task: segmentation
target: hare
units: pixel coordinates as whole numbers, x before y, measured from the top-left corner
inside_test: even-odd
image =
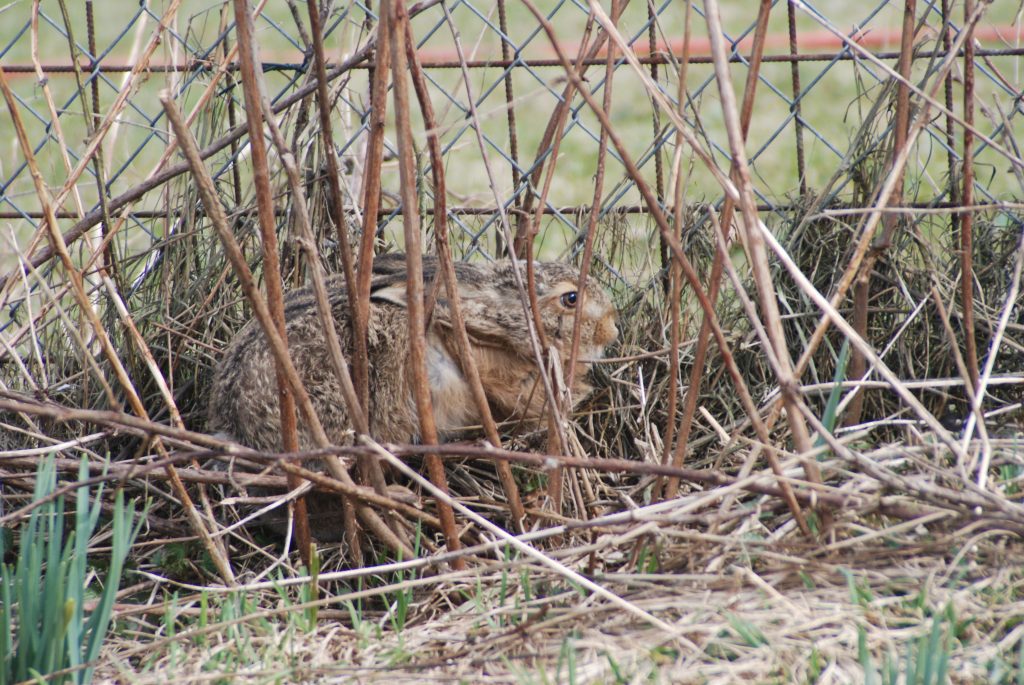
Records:
[[[487,264],[455,263],[458,290],[473,354],[492,412],[497,420],[518,420],[529,426],[542,416],[547,399],[539,377],[526,318],[510,261],[497,261]],[[375,260],[368,329],[370,433],[385,442],[416,442],[419,426],[411,388],[404,255],[385,255]],[[208,413],[208,427],[252,448],[279,451],[281,435],[274,361],[259,324],[251,320],[234,338],[215,373]],[[578,290],[579,270],[563,263],[545,262],[535,264],[537,296],[546,343],[556,348],[563,365],[568,363],[574,318],[582,304],[581,343],[572,394],[577,403],[592,391],[585,378],[591,364],[617,336],[615,311],[604,289],[591,280],[582,298]],[[352,443],[352,426],[328,352],[312,288],[301,288],[285,294],[284,309],[289,352],[330,441],[340,445]],[[442,439],[452,439],[467,427],[481,424],[478,411],[459,363],[448,303],[441,289],[427,329],[427,366],[435,421]],[[348,357],[350,350],[350,318],[344,282],[340,276],[330,276],[327,283],[338,336]],[[299,449],[314,449],[313,437],[299,416]],[[424,282],[431,283],[438,267],[436,258],[424,257]]]

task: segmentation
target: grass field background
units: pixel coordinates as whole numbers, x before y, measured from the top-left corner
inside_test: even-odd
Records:
[[[850,160],[851,146],[888,74],[863,60],[800,62],[807,187],[820,188]],[[200,93],[206,77],[185,72],[174,74],[153,73],[142,80],[102,150],[112,196],[144,180],[161,157],[168,135],[156,95],[164,87],[183,92],[183,106]],[[747,146],[760,199],[768,205],[785,205],[799,192],[790,68],[785,62],[764,64]],[[495,204],[465,113],[466,93],[458,68],[430,70],[434,99],[445,146],[451,204],[485,208]],[[797,34],[814,47],[800,51],[822,53],[815,43],[835,32],[890,36],[879,48],[895,51],[903,8],[895,3],[861,6],[854,3],[823,2],[795,13]],[[548,200],[553,208],[590,204],[597,156],[598,122],[579,99],[560,150],[559,171]],[[528,168],[563,84],[558,67],[512,70],[520,164]],[[470,83],[490,148],[487,156],[503,202],[511,197],[511,166],[499,151],[510,151],[501,68],[473,68]],[[634,158],[644,160],[645,179],[654,184],[652,104],[637,76],[624,64],[617,69],[612,119]],[[128,65],[151,35],[161,4],[112,13],[110,5],[96,4],[96,44],[105,64]],[[222,5],[185,1],[174,19],[173,34],[156,51],[153,62],[186,67],[194,56],[203,54],[224,28]],[[31,74],[11,74],[30,138],[38,144],[38,164],[50,187],[59,188],[67,174],[40,82]],[[721,168],[728,168],[727,143],[710,64],[691,65],[686,88],[692,100],[687,119],[700,132]],[[908,181],[908,201],[926,202],[939,196],[947,171],[942,120],[937,116],[917,148]],[[1020,68],[1020,57],[996,55],[978,66],[979,129],[991,132],[1002,125],[996,103],[1004,102]],[[451,9],[468,59],[500,59],[496,8],[455,2]],[[270,65],[302,63],[295,23],[287,7],[270,3],[257,27],[263,60]],[[73,73],[48,74],[46,84],[61,114],[60,121],[72,167],[88,135]],[[35,202],[31,179],[22,167],[15,137],[6,118],[0,125],[7,150],[0,171],[5,180],[3,210],[32,212]],[[359,133],[366,105],[366,70],[356,70],[345,89],[337,123],[339,146],[359,164]],[[455,60],[453,37],[436,6],[412,20],[425,58]],[[526,9],[512,2],[509,9],[510,35],[523,59],[553,58],[554,52]],[[1020,193],[1018,185],[997,155],[981,147],[976,160],[980,190],[989,199],[1008,201]],[[43,11],[39,23],[38,57],[41,64],[68,64],[68,40],[60,13]],[[362,38],[365,13],[354,6],[326,41],[331,60],[344,59]],[[586,11],[572,3],[548,5],[556,31],[572,56],[586,23]],[[1014,3],[993,3],[983,22],[986,48],[1014,43]],[[612,155],[607,168],[607,208],[638,205],[641,199]],[[684,11],[668,2],[659,9],[659,42],[678,48],[683,37]],[[22,30],[0,41],[4,65],[31,66],[33,53],[29,32]],[[729,37],[749,36],[756,7],[726,2],[722,21]],[[695,172],[688,177],[685,198],[690,202],[719,201],[722,193],[708,173]],[[623,33],[646,50],[646,6],[632,2],[622,18]],[[769,54],[785,54],[788,27],[784,4],[772,10]],[[129,226],[125,250],[145,249],[147,231],[157,241],[165,229],[158,220]],[[549,221],[556,239],[542,242],[542,253],[551,257],[564,250],[572,220]],[[102,76],[99,91],[101,110],[113,100],[125,76],[116,72]],[[287,69],[267,72],[269,94],[285,93],[296,76]],[[84,5],[67,6],[75,41],[86,46]],[[17,2],[3,10],[9,26],[22,28],[30,6]],[[666,95],[676,98],[676,71],[661,64],[658,76]],[[96,205],[96,183],[82,182],[75,188],[84,209]],[[31,228],[27,222],[7,219],[8,232],[21,245]],[[383,178],[384,189],[397,194],[397,167],[386,163]],[[940,22],[931,6],[919,38],[923,45]],[[663,128],[666,141],[658,150],[667,168],[674,154],[674,137]],[[158,210],[166,200],[150,193],[135,208]],[[587,76],[600,96],[604,68],[594,65]],[[746,66],[732,63],[734,86],[741,95]],[[696,43],[707,33],[697,10],[692,23]],[[849,200],[852,192],[848,185],[837,198]],[[75,213],[75,203],[69,198],[62,209]],[[920,79],[926,62],[920,61],[914,73]],[[0,267],[11,268],[13,256],[7,255]]]

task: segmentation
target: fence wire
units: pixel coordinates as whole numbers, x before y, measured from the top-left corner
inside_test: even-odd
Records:
[[[202,142],[211,144],[244,121],[242,94],[235,79],[234,38],[230,5],[166,1],[131,6],[87,3],[70,6],[16,4],[4,9],[0,57],[45,183],[61,201],[56,209],[61,231],[73,238],[84,232],[75,256],[92,262],[106,240],[139,283],[192,208],[180,206],[181,184],[144,185],[176,162],[157,93],[168,88],[186,111],[194,111],[193,126]],[[763,215],[784,221],[818,191],[820,207],[854,207],[867,203],[864,179],[849,171],[875,159],[882,166],[893,124],[894,76],[905,3],[838,3],[817,1],[771,3],[766,57],[757,74],[756,107],[746,146]],[[448,218],[463,256],[495,256],[502,250],[498,227],[503,213],[515,220],[542,193],[532,176],[553,150],[538,147],[567,80],[544,29],[521,4],[457,0],[412,5],[412,26],[439,120],[448,182]],[[730,158],[701,4],[627,2],[618,27],[646,76],[676,108],[689,12],[690,34],[683,115],[722,170],[729,170]],[[979,109],[973,158],[976,203],[1001,206],[1022,193],[1006,157],[1018,156],[1013,129],[1021,111],[1020,48],[1011,8],[992,7],[976,28],[974,100]],[[684,175],[686,203],[722,203],[723,192],[686,149],[677,149],[675,128],[643,87],[638,69],[619,56],[613,67],[612,121],[665,210],[674,211],[671,188],[678,172]],[[377,25],[374,3],[325,3],[325,36],[334,66],[349,64],[331,84],[336,116],[336,152],[345,163],[347,203],[358,213],[363,156],[370,124],[368,72],[374,68],[372,53],[361,53]],[[602,127],[579,95],[573,96],[568,117],[558,131],[558,160],[536,249],[540,257],[574,257],[583,248]],[[294,3],[268,3],[258,16],[258,39],[271,100],[297,140],[312,146],[310,110],[294,96],[312,82],[308,30]],[[902,202],[910,207],[949,208],[959,201],[949,190],[965,163],[960,139],[963,87],[956,81],[931,102],[931,117],[915,147]],[[0,168],[0,211],[5,243],[0,265],[9,278],[46,248],[40,232],[43,214],[27,162],[18,150],[9,115],[0,124],[8,148]],[[606,222],[623,222],[632,262],[598,251],[609,277],[634,288],[656,268],[656,235],[642,219],[648,211],[616,151],[610,148],[605,191],[596,210]],[[912,85],[927,88],[965,18],[960,4],[906,1],[916,7]],[[596,31],[587,1],[544,2],[542,8],[562,47],[575,60],[586,37]],[[751,2],[723,4],[733,79],[739,89],[747,74],[757,11]],[[252,204],[246,177],[247,149],[242,137],[209,159],[229,207]],[[378,230],[383,240],[401,243],[397,166],[384,164]],[[607,85],[603,51],[584,60],[586,85],[599,101]],[[97,155],[91,146],[97,128],[108,126]],[[430,182],[421,183],[424,209],[432,206]],[[397,154],[389,124],[385,158]],[[420,178],[429,179],[429,160],[420,157]],[[225,72],[211,93],[207,89],[218,72]]]

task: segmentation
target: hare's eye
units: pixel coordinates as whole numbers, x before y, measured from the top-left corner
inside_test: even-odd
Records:
[[[562,305],[567,308],[573,308],[576,306],[578,299],[578,293],[575,291],[570,291],[563,294],[560,300]]]

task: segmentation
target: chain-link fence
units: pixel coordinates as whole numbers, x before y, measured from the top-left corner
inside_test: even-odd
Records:
[[[169,138],[156,92],[168,87],[183,104],[212,119],[206,131],[210,142],[239,122],[240,92],[235,86],[230,11],[188,3],[142,3],[127,12],[88,2],[66,11],[43,5],[35,16],[18,5],[5,10],[5,38],[0,56],[43,176],[53,192],[64,196],[57,210],[63,232],[92,234],[103,210],[119,228],[112,242],[121,257],[146,251],[167,237],[170,207],[161,191],[140,193],[140,186],[174,162],[164,157]],[[855,202],[857,176],[846,171],[883,152],[895,122],[884,99],[899,61],[903,5],[887,2],[865,5],[825,3],[773,3],[756,84],[755,112],[749,127],[747,149],[762,210],[789,217],[791,204],[826,188],[823,206]],[[494,253],[500,207],[513,214],[542,194],[540,171],[552,150],[539,148],[546,125],[566,89],[564,71],[539,23],[518,3],[452,2],[414,5],[412,24],[437,110],[452,202],[447,211],[467,249]],[[700,6],[688,11],[677,3],[628,3],[618,24],[639,68],[617,55],[612,70],[611,117],[642,174],[667,208],[672,206],[670,185],[677,174],[675,129],[641,82],[641,70],[671,106],[677,107],[687,20],[691,28],[683,113],[721,169],[728,169],[729,157]],[[1003,156],[1012,146],[1012,128],[1019,113],[1019,53],[1011,8],[995,6],[975,28],[973,96],[977,142],[973,149],[976,203],[999,203],[1019,193]],[[544,196],[543,254],[550,256],[580,249],[591,205],[601,126],[580,96],[575,93],[557,134],[558,158],[553,182]],[[372,56],[362,51],[376,22],[373,6],[343,2],[328,11],[324,34],[335,64],[347,66],[332,83],[337,117],[337,151],[348,163],[351,197],[358,197],[361,157],[369,126],[367,71],[373,68]],[[962,63],[957,62],[951,86],[932,93],[931,115],[913,152],[904,201],[912,206],[947,207],[956,203],[947,179],[963,166],[960,135]],[[310,79],[308,24],[296,8],[269,6],[259,15],[258,35],[271,98],[285,119],[298,116],[294,96]],[[18,249],[32,255],[28,236],[40,226],[41,212],[26,162],[16,149],[8,149],[2,175],[0,214],[7,227],[4,272],[10,274]],[[603,40],[581,57],[579,48],[603,31],[590,18],[587,2],[548,3],[542,8],[569,59],[583,64],[588,89],[599,99],[607,86]],[[911,85],[926,91],[965,18],[932,1],[918,4],[913,20]],[[735,84],[747,77],[757,15],[750,3],[728,3],[723,17]],[[599,200],[600,217],[647,212],[614,147],[606,163],[607,186]],[[691,165],[692,153],[682,149],[687,201],[721,202],[722,193],[708,173]],[[238,185],[231,192],[237,205],[247,197],[232,161],[245,157],[244,141],[235,141],[219,159],[218,178]],[[396,169],[384,164],[381,226],[386,232],[399,213]],[[109,122],[96,155],[90,147],[95,129]],[[5,141],[15,144],[9,119],[4,118]],[[388,135],[385,154],[394,155],[393,136]],[[424,184],[424,206],[430,206],[430,185]],[[424,154],[420,172],[427,178],[430,170]]]
[[[951,350],[963,346],[967,372],[976,377],[980,350],[994,338],[1018,239],[1021,159],[1014,130],[1021,111],[1019,22],[1012,6],[929,2],[723,4],[720,31],[705,19],[703,4],[616,2],[610,6],[569,0],[551,3],[422,2],[409,6],[411,36],[434,114],[428,131],[420,109],[412,108],[418,207],[429,236],[442,206],[460,259],[491,259],[509,252],[579,262],[590,238],[596,276],[612,289],[625,321],[622,349],[637,365],[624,372],[619,407],[632,407],[645,383],[655,382],[657,393],[641,395],[641,414],[673,432],[676,385],[689,363],[701,369],[708,331],[686,346],[669,340],[667,318],[681,316],[683,331],[699,319],[701,299],[684,294],[682,314],[672,313],[673,231],[698,269],[688,284],[716,292],[722,277],[709,207],[738,228],[734,189],[748,172],[758,213],[791,251],[793,262],[819,291],[841,303],[860,334],[887,352],[901,340],[906,377],[957,374]],[[6,385],[81,406],[117,406],[116,391],[88,378],[113,372],[86,359],[99,351],[93,333],[75,332],[86,319],[68,271],[76,271],[119,346],[135,348],[128,320],[136,323],[178,402],[191,408],[224,341],[246,315],[157,97],[165,89],[186,115],[251,264],[259,265],[252,164],[231,5],[167,1],[126,6],[103,4],[9,6],[0,55],[9,109],[1,124],[7,149],[0,170],[2,332]],[[403,248],[400,158],[392,107],[387,110],[379,171],[373,164],[371,91],[378,68],[376,4],[320,3],[345,228],[354,245],[362,227],[376,228],[377,249]],[[321,258],[333,270],[341,266],[316,104],[312,28],[304,7],[290,1],[257,7],[256,39],[270,110],[301,170]],[[793,353],[809,350],[805,381],[823,384],[840,365],[839,340],[826,339],[824,359],[810,296],[786,276],[776,289]],[[778,383],[742,319],[740,300],[730,295],[718,315],[734,329],[755,385],[767,398]],[[294,287],[304,281],[294,240],[294,198],[280,170],[273,177],[285,276]],[[147,399],[175,414],[144,358],[125,352]],[[925,315],[933,285],[951,307],[958,339]],[[445,198],[436,198],[426,134],[437,134],[444,166]],[[963,415],[967,395],[940,393],[929,407],[935,415]],[[734,411],[732,393],[704,388],[704,401],[722,414]],[[729,131],[743,129],[747,163],[733,168]],[[913,353],[917,334],[936,343],[937,357]],[[635,453],[638,437],[629,431],[613,451]],[[1001,371],[1016,358],[1013,349],[991,368]],[[858,377],[867,372],[857,350],[851,368]],[[752,266],[758,259],[734,250],[736,263]],[[670,349],[648,367],[644,351]]]

